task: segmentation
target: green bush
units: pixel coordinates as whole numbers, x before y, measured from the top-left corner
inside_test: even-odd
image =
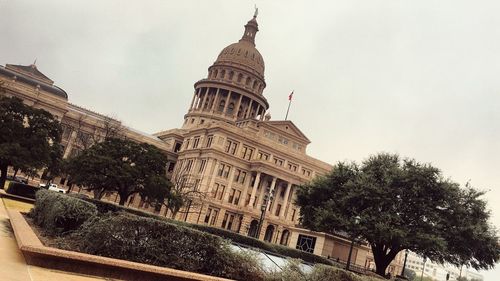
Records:
[[[259,271],[253,271],[253,266],[241,267],[244,259],[233,253],[225,242],[219,237],[177,225],[154,219],[141,217],[120,212],[103,216],[99,218],[89,220],[72,238],[79,241],[81,251],[91,254],[122,259],[183,270],[225,277],[236,277],[240,280],[258,280]]]
[[[39,189],[38,187],[33,186],[25,184],[19,182],[11,181],[8,186],[6,193],[7,193],[24,197],[35,199],[36,193]]]
[[[302,251],[288,247],[265,242],[251,237],[242,235],[234,232],[219,228],[203,225],[191,224],[170,219],[151,213],[123,206],[120,206],[109,202],[88,198],[84,198],[82,199],[95,205],[100,213],[104,214],[108,212],[116,213],[122,211],[133,214],[138,216],[151,218],[168,222],[174,224],[189,227],[221,237],[246,246],[263,250],[272,253],[292,258],[301,259],[306,262],[313,263],[318,263],[332,265],[331,261],[323,257]]]
[[[58,235],[77,230],[82,224],[92,217],[98,214],[96,207],[92,204],[76,198],[70,197],[61,193],[44,190],[39,190],[36,194],[36,201],[34,207],[30,212],[30,216],[36,224],[43,228],[49,235]]]

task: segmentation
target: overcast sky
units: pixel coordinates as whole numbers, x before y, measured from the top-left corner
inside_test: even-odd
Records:
[[[38,68],[68,93],[70,102],[117,118],[134,128],[151,133],[180,126],[193,94],[193,83],[207,76],[207,69],[224,47],[240,39],[244,24],[252,17],[254,2],[259,6],[257,47],[265,59],[267,88],[263,91],[270,104],[270,111],[274,120],[284,118],[290,91],[296,90],[289,117],[313,142],[308,148],[308,154],[330,163],[345,160],[361,161],[371,154],[383,151],[396,153],[438,166],[445,176],[463,184],[470,180],[473,185],[488,192],[486,198],[492,211],[492,224],[500,227],[500,69],[500,1],[421,0],[417,1],[386,0],[344,1],[123,1],[116,0],[46,1],[0,0],[0,64],[31,64],[36,58]],[[495,272],[485,273],[486,280],[495,280]]]

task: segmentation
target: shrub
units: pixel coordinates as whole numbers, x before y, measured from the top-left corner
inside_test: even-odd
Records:
[[[258,267],[251,264],[244,258],[232,252],[221,238],[212,235],[155,219],[140,217],[120,212],[89,220],[72,238],[79,240],[80,250],[87,253],[122,259],[200,273],[226,277],[230,276],[237,277],[241,280],[259,280],[259,271],[252,271]]]
[[[11,181],[8,186],[6,192],[10,194],[16,195],[33,199],[35,199],[35,195],[36,193],[39,189],[38,187],[32,186],[18,182]]]
[[[203,225],[191,224],[162,217],[155,214],[123,206],[120,206],[112,203],[89,198],[82,198],[82,199],[95,205],[100,213],[104,214],[108,212],[116,213],[122,211],[133,214],[138,216],[151,218],[168,222],[174,224],[188,227],[212,234],[232,241],[236,243],[263,250],[272,253],[292,258],[301,259],[306,262],[313,263],[318,263],[332,265],[332,262],[327,259],[320,256],[309,253],[288,247],[269,243],[247,236],[242,235],[234,232],[219,228]]]
[[[76,198],[70,197],[61,193],[44,190],[41,190],[36,193],[36,200],[34,208],[31,210],[30,215],[33,219],[35,224],[40,226],[50,235],[57,235],[64,234],[67,232],[76,230],[85,222],[90,218],[98,214],[97,208],[92,204]]]
[[[314,266],[313,271],[309,275],[309,281],[367,281],[369,280],[368,276],[367,278],[362,277],[350,272],[344,270],[329,266],[321,265],[319,264]]]

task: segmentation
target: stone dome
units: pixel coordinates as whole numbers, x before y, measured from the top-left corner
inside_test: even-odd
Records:
[[[240,40],[240,42],[234,43],[226,47],[221,51],[216,60],[215,64],[236,64],[245,67],[249,68],[254,71],[261,77],[264,77],[264,73],[265,67],[263,58],[259,51],[249,42],[244,40]]]
[[[243,35],[239,42],[231,44],[223,49],[220,53],[214,65],[220,64],[227,65],[235,65],[246,69],[263,79],[265,66],[264,65],[264,61],[261,54],[255,47],[255,37],[258,30],[258,24],[256,20],[256,13],[253,18],[245,24],[245,30]]]

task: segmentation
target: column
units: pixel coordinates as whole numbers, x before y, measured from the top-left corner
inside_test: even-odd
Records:
[[[256,111],[256,115],[252,117],[254,117],[254,118],[259,115],[259,111],[261,106],[259,103]]]
[[[273,198],[272,202],[273,201],[272,209],[269,211],[271,211],[271,215],[273,215],[275,214],[275,210],[277,205],[277,194],[274,194]],[[273,179],[270,190],[270,193],[274,193],[275,189],[276,181],[277,183],[277,178],[275,177],[273,177]]]
[[[73,130],[68,140],[68,143],[63,156],[64,159],[68,157],[72,149],[74,143],[77,136],[77,131],[75,130]]]
[[[196,94],[198,90],[195,90],[195,92],[193,96],[191,104],[189,110],[192,110],[194,105],[195,97],[196,99]]]
[[[255,199],[254,199],[256,194],[257,188],[260,182],[260,180],[261,172],[257,172],[253,187],[249,204],[250,209],[251,208],[253,208],[253,206]]]
[[[253,100],[250,100],[250,101],[247,112],[245,116],[245,119],[249,118],[249,116],[250,116],[253,103]]]
[[[283,218],[284,218],[284,214],[285,215],[288,208],[289,198],[290,192],[292,188],[292,183],[288,182],[287,188],[285,194],[284,202],[281,210],[279,216]]]
[[[222,114],[225,115],[226,115],[228,104],[229,104],[231,99],[231,95],[232,91],[229,91],[228,94],[225,104]]]
[[[203,189],[206,190],[208,193],[208,189],[210,188],[208,185],[210,181],[210,175],[212,175],[213,177],[212,169],[214,165],[216,160],[207,158],[205,166],[205,170],[203,172],[202,179],[200,183],[201,188],[205,187],[207,187]]]
[[[209,89],[211,88],[207,87],[207,89],[205,93],[205,95],[202,102],[201,108],[202,112],[204,110],[204,106],[208,97],[209,93]],[[207,109],[208,111],[208,108]]]
[[[238,205],[240,206],[244,206],[246,199],[248,191],[249,186],[250,187],[251,182],[249,179],[248,184],[245,185],[243,192],[240,197],[240,201]],[[251,175],[249,174],[246,175],[251,177]],[[251,197],[250,200],[249,202],[251,202]]]
[[[216,111],[216,107],[218,103],[218,99],[220,88],[217,88],[216,94],[213,101],[211,108],[212,113]]]
[[[238,117],[238,115],[240,108],[243,95],[241,94],[240,93],[240,97],[237,104],[235,108],[235,119],[239,118]]]

